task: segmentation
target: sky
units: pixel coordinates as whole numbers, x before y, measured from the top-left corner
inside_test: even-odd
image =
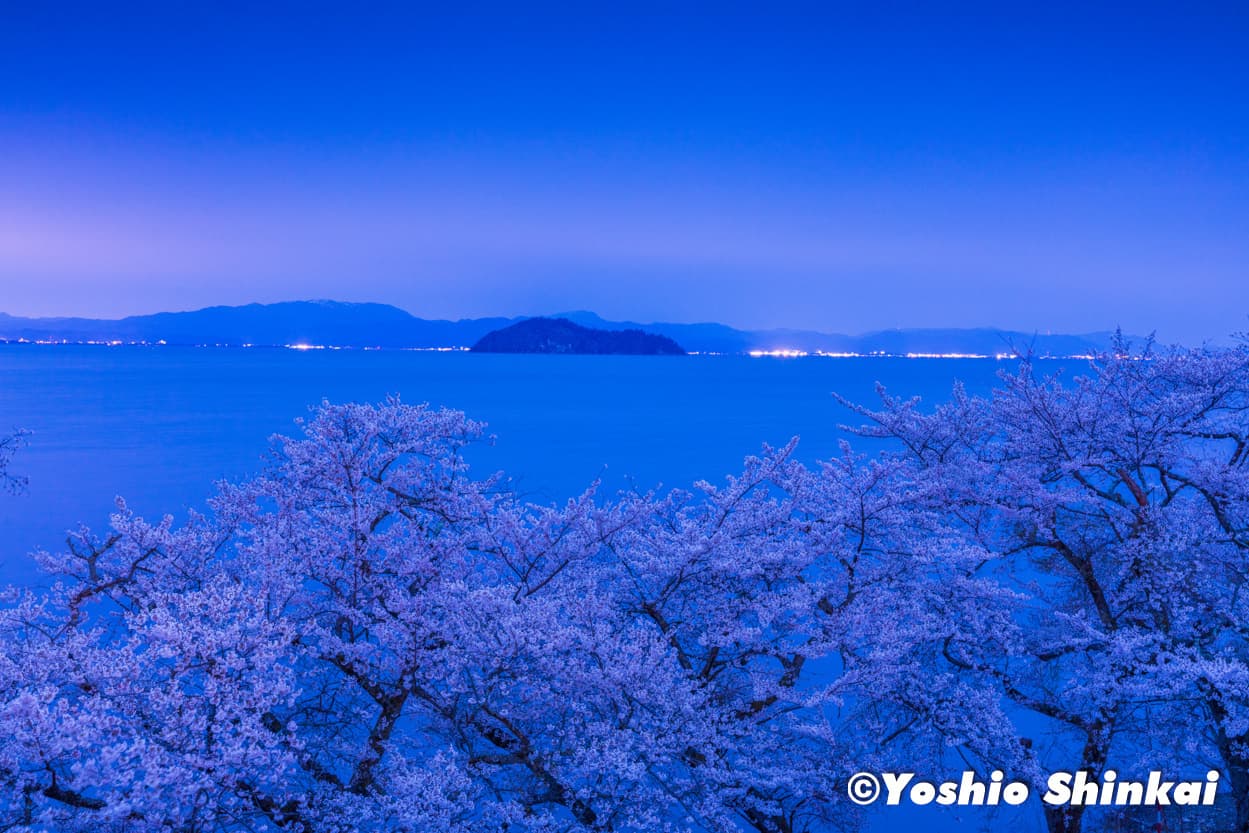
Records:
[[[107,317],[214,305],[313,298],[394,303],[421,317],[456,318],[589,309],[614,319],[723,322],[744,327],[796,327],[855,333],[892,327],[995,326],[1042,332],[1124,329],[1174,340],[1218,339],[1249,328],[1249,12],[1247,4],[870,3],[768,4],[347,4],[0,4],[0,312]]]

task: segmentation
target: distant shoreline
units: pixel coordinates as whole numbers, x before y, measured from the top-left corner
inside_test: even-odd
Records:
[[[419,347],[394,347],[347,345],[295,344],[276,345],[258,344],[186,344],[132,341],[40,341],[17,339],[0,339],[0,347],[73,347],[178,349],[193,350],[250,350],[308,352],[330,351],[334,352],[439,353],[475,353],[469,346]],[[881,351],[866,353],[792,350],[753,350],[735,352],[691,351],[684,355],[707,357],[774,358],[784,359],[803,358],[852,359],[925,359],[1013,361],[1022,358],[1019,354],[1006,354],[917,352],[899,353]],[[645,357],[649,354],[480,353],[475,355],[512,356],[573,356],[597,358]],[[1031,358],[1040,360],[1092,360],[1098,356],[1091,354],[1039,354]]]
[[[581,344],[582,339],[563,333],[552,341],[550,332],[521,352],[631,352],[629,330],[666,338],[689,354],[790,354],[862,356],[984,356],[1014,355],[1081,356],[1112,351],[1119,336],[1112,330],[1082,333],[1006,330],[995,327],[956,327],[876,330],[855,335],[788,328],[745,330],[714,322],[698,323],[611,321],[585,310],[548,315],[449,320],[420,318],[393,305],[313,301],[291,301],[153,314],[113,320],[76,318],[22,318],[0,313],[0,340],[45,342],[210,345],[292,345],[436,349],[472,347],[493,333],[546,318],[597,331],[597,343]],[[524,339],[508,339],[524,347]]]

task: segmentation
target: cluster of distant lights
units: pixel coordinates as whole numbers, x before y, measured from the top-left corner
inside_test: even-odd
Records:
[[[156,342],[112,340],[80,340],[58,339],[38,339],[34,340],[23,338],[16,339],[0,339],[0,343],[34,344],[39,345],[81,345],[104,346],[162,346],[168,344],[164,339]]]
[[[797,358],[810,356],[840,358],[878,358],[882,357],[916,359],[990,359],[1002,360],[1019,359],[1019,354],[1012,352],[1001,352],[993,354],[946,352],[910,352],[903,354],[895,354],[882,351],[875,351],[866,353],[850,352],[810,351],[791,349],[773,349],[771,350],[752,350],[747,353],[750,357]],[[1072,356],[1069,358],[1094,358],[1091,356]]]
[[[745,354],[754,358],[799,358],[810,357],[843,358],[965,359],[980,359],[1013,360],[1020,358],[1019,354],[1012,352],[1000,352],[992,354],[949,352],[910,352],[903,354],[896,354],[883,351],[859,352],[812,351],[784,348],[764,350],[750,350]],[[168,343],[164,340],[152,341],[97,340],[73,341],[65,339],[53,340],[34,340],[19,338],[10,342],[21,344],[55,345],[136,346],[164,346]],[[372,347],[351,348],[338,345],[326,345],[300,342],[280,346],[286,349],[299,351],[340,350],[360,349],[367,351],[376,351],[384,348]],[[437,347],[393,348],[401,350],[420,352],[469,352],[471,348],[463,346],[444,346]],[[1089,353],[1059,356],[1046,355],[1040,358],[1060,358],[1092,360],[1097,357]],[[733,355],[724,353],[693,351],[688,355]],[[230,347],[235,345],[223,344],[197,344],[196,347]],[[262,345],[246,343],[238,346],[245,348],[255,348]]]
[[[287,349],[300,351],[319,350],[344,350],[357,349],[335,345],[322,345],[301,343],[282,345]],[[461,346],[454,347],[427,347],[393,348],[406,351],[427,352],[468,352],[472,348]],[[364,346],[358,349],[369,351],[376,351],[384,348]],[[256,347],[252,344],[242,344],[244,348]]]
[[[10,339],[0,338],[0,343],[47,345],[108,346],[168,346],[168,342],[164,339],[156,341],[115,339],[111,340],[31,339],[24,338]],[[326,350],[356,350],[374,351],[384,349],[376,346],[350,347],[304,343],[280,344],[271,347],[303,351]],[[236,347],[268,349],[271,345],[257,345],[253,343],[234,344],[226,343],[200,343],[186,346],[201,348],[232,348]],[[419,347],[394,349],[422,352],[468,352],[470,347],[458,346],[454,347]]]

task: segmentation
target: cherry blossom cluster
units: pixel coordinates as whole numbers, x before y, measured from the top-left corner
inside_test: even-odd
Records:
[[[852,406],[866,423],[853,431],[884,450],[868,458],[847,443],[836,458],[804,465],[793,442],[746,459],[739,474],[679,491],[600,496],[594,488],[560,506],[525,503],[502,475],[475,477],[464,450],[491,438],[464,414],[389,400],[376,405],[322,403],[293,438],[278,438],[261,475],[221,486],[205,511],[183,522],[142,520],[119,503],[106,533],[75,532],[64,552],[37,554],[54,584],[48,592],[10,591],[0,614],[0,830],[117,831],[816,831],[856,827],[862,811],[845,796],[845,779],[856,770],[961,771],[970,763],[1039,786],[1048,771],[1214,766],[1228,776],[1241,829],[1249,828],[1249,509],[1249,350],[1131,351],[1125,346],[1073,380],[1042,376],[1025,361],[988,397],[955,394],[935,409],[882,392],[877,409]],[[1077,833],[1085,821],[1082,807],[1037,808],[1053,833]]]

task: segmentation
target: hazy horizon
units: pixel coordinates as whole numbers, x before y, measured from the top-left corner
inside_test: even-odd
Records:
[[[545,8],[462,11],[383,7],[365,16],[279,4],[257,8],[8,9],[0,35],[0,308],[13,315],[107,317],[302,297],[389,301],[422,317],[455,319],[581,309],[632,321],[719,321],[747,329],[784,327],[848,333],[897,328],[992,326],[1019,331],[1090,332],[1114,327],[1188,341],[1223,337],[1249,324],[1249,51],[1249,9],[1090,9],[789,7],[766,14],[637,8],[625,16]]]
[[[37,320],[47,320],[80,318],[89,320],[116,321],[128,318],[167,313],[190,313],[219,308],[235,308],[254,305],[269,306],[280,304],[318,303],[373,305],[393,307],[422,320],[462,321],[495,318],[512,319],[538,317],[558,317],[567,315],[592,314],[609,323],[707,325],[721,325],[744,331],[775,330],[800,330],[837,335],[860,336],[895,330],[996,330],[1042,334],[1083,335],[1100,334],[1115,331],[1117,325],[1082,331],[1047,329],[1022,330],[990,323],[956,326],[893,327],[859,331],[819,329],[781,325],[774,327],[754,327],[739,325],[729,321],[700,318],[681,320],[654,318],[636,319],[604,315],[597,310],[585,309],[560,309],[529,313],[502,313],[495,315],[465,316],[454,318],[422,315],[401,305],[380,300],[346,301],[334,298],[290,298],[276,301],[255,301],[236,304],[211,304],[183,309],[162,309],[117,316],[62,315],[24,316],[0,308],[0,315]],[[1124,332],[1133,337],[1149,336],[1149,332],[1129,333],[1124,327]],[[1210,338],[1216,341],[1235,333]]]

